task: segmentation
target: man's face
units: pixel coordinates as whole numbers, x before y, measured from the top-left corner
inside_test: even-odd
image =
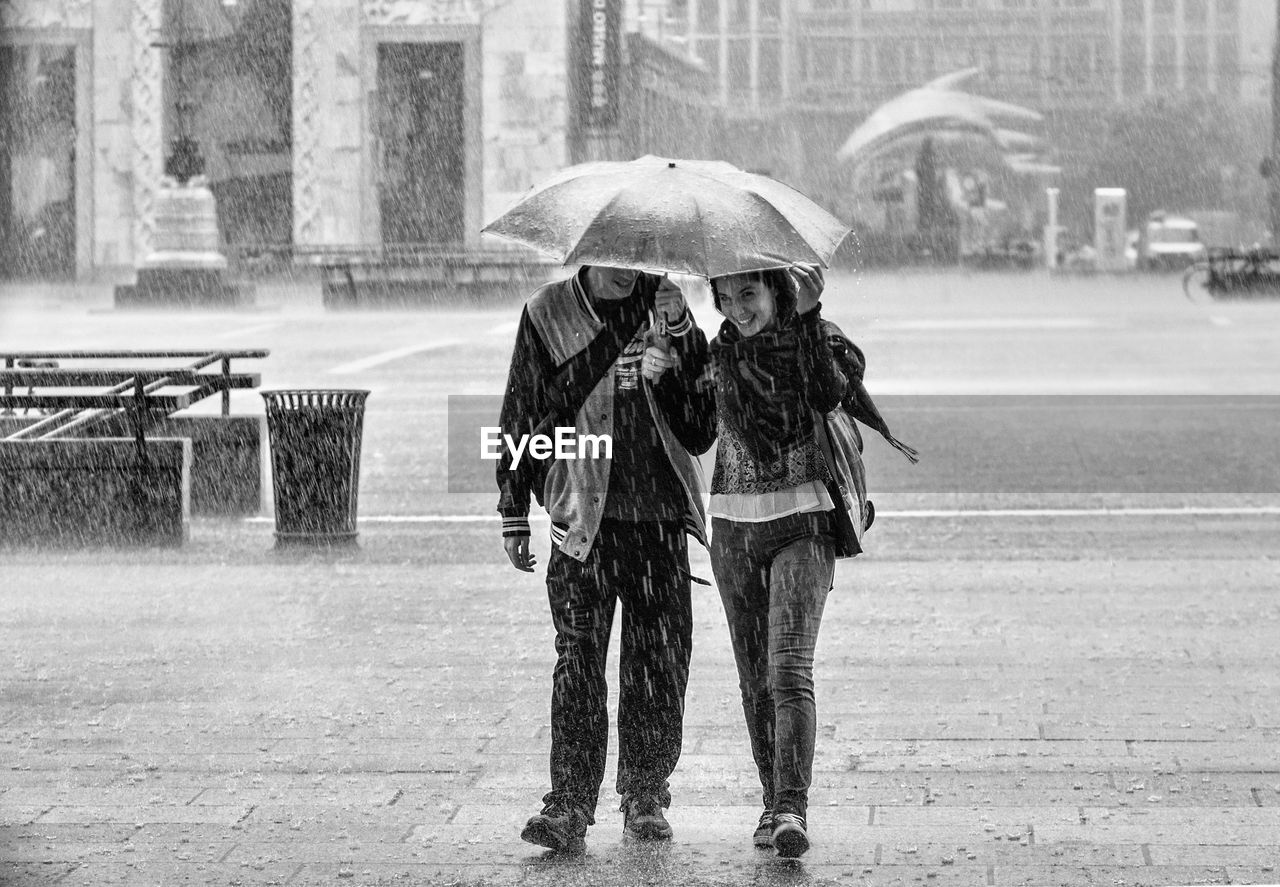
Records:
[[[630,295],[640,272],[634,269],[627,269],[602,266],[590,266],[587,273],[589,286],[594,297],[609,300],[625,299]]]

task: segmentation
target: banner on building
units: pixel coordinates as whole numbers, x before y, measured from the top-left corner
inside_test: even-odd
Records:
[[[593,129],[615,127],[618,118],[621,58],[621,30],[622,0],[579,0],[580,15],[576,56],[578,88],[578,119],[583,126]]]

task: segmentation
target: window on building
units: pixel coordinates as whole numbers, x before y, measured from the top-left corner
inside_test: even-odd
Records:
[[[706,66],[708,71],[718,78],[720,67],[720,42],[717,38],[695,40],[695,54]]]
[[[1093,75],[1092,64],[1093,53],[1091,44],[1087,40],[1067,38],[1054,45],[1051,58],[1052,74],[1058,83],[1079,83],[1091,80]]]
[[[1191,25],[1201,25],[1207,21],[1207,0],[1184,0],[1184,17],[1186,22]]]
[[[850,50],[845,40],[834,38],[813,38],[808,43],[804,54],[807,58],[807,65],[804,77],[805,83],[829,85],[844,82],[848,76],[847,56]]]
[[[1238,95],[1240,86],[1239,53],[1238,41],[1235,35],[1219,35],[1217,43],[1217,65],[1216,90],[1219,94],[1230,95]]]
[[[733,38],[728,41],[727,56],[728,63],[727,82],[730,93],[749,93],[751,86],[751,70],[750,43],[747,38]]]
[[[899,50],[895,41],[884,41],[877,46],[876,55],[876,65],[879,81],[883,84],[898,84],[902,79],[899,59]]]
[[[1209,80],[1208,59],[1208,45],[1204,34],[1187,34],[1185,45],[1185,78],[1186,90],[1194,92],[1202,92],[1207,89]]]
[[[751,0],[731,0],[729,7],[729,30],[734,31],[749,31],[751,22]]]
[[[1127,97],[1135,97],[1145,94],[1146,88],[1145,84],[1144,55],[1141,45],[1124,47],[1121,56],[1121,86],[1123,94]]]
[[[1144,19],[1144,0],[1122,0],[1121,7],[1121,19],[1126,24],[1140,26]]]
[[[1217,15],[1220,23],[1224,24],[1233,23],[1238,17],[1239,11],[1238,0],[1217,0],[1216,5]]]
[[[1171,34],[1156,34],[1153,41],[1152,68],[1152,75],[1156,93],[1171,91],[1176,88],[1176,60],[1177,50],[1175,37]]]
[[[780,40],[775,39],[760,40],[758,48],[758,88],[761,98],[775,98],[781,95],[782,89]]]
[[[762,29],[774,30],[780,22],[781,16],[781,0],[759,0],[758,11],[759,21]]]
[[[698,30],[702,32],[717,32],[719,28],[719,7],[722,0],[698,0],[697,10],[698,20]]]

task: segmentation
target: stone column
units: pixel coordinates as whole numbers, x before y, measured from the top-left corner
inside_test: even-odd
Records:
[[[294,243],[299,246],[318,245],[321,241],[321,203],[318,176],[318,162],[320,150],[320,78],[318,8],[318,0],[295,0],[293,8],[294,62],[293,95],[293,151]]]
[[[160,40],[162,0],[132,0],[132,18],[131,22],[133,70],[131,96],[131,124],[133,157],[133,262],[136,267],[154,250],[155,203],[163,168],[163,87],[161,49],[152,45]]]

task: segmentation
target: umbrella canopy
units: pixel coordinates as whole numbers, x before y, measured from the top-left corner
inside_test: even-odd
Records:
[[[541,250],[567,264],[592,264],[714,277],[730,273],[780,267],[799,262],[826,265],[850,229],[800,192],[768,177],[747,173],[724,162],[676,160],[649,155],[629,162],[602,161],[569,167],[540,183],[514,207],[482,230]]]

